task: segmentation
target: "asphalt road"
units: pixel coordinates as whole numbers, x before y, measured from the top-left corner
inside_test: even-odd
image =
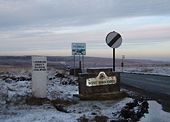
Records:
[[[170,96],[170,77],[166,76],[154,75],[136,74],[122,73],[120,75],[121,80],[120,80],[123,84],[138,88],[139,88],[146,91],[154,93],[158,93],[165,94]]]

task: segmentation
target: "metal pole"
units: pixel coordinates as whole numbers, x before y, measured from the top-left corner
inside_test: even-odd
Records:
[[[82,55],[82,59],[83,67],[83,73],[84,71],[84,55]]]
[[[121,63],[122,68],[122,72],[123,72],[124,64],[125,55],[122,55],[122,65]]]
[[[81,71],[81,58],[79,54],[79,68]]]
[[[113,67],[112,71],[115,72],[115,48],[113,48]]]
[[[122,62],[121,63],[122,71],[123,73],[123,55],[122,57]]]
[[[75,75],[75,54],[74,56],[74,77]]]

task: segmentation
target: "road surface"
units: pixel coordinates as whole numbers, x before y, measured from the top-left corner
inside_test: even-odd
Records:
[[[121,73],[120,75],[121,79],[121,83],[134,87],[139,88],[141,89],[149,92],[162,94],[169,95],[170,97],[170,77],[166,76],[154,75],[136,74],[125,73]]]

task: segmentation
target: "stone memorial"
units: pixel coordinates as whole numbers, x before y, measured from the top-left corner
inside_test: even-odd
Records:
[[[32,56],[32,92],[34,97],[42,98],[46,98],[47,94],[47,57],[43,56]]]
[[[79,95],[80,99],[85,100],[103,100],[114,99],[119,98],[124,96],[124,93],[120,91],[120,74],[117,72],[112,72],[112,69],[87,69],[87,73],[83,73],[79,74],[78,80],[79,84]]]

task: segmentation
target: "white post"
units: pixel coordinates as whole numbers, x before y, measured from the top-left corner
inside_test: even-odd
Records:
[[[40,98],[46,98],[47,94],[47,57],[43,56],[32,56],[32,90],[33,96]]]

